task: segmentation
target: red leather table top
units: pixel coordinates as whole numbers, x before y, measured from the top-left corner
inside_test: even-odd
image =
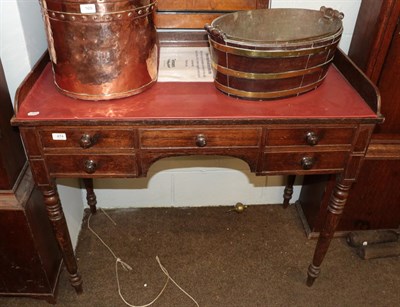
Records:
[[[153,87],[138,95],[122,99],[103,101],[92,101],[78,100],[65,96],[59,92],[53,82],[53,77],[50,64],[49,63],[23,102],[21,102],[16,116],[18,120],[65,120],[69,121],[80,120],[137,120],[154,119],[158,120],[169,119],[185,120],[196,119],[219,119],[226,120],[242,119],[317,118],[350,118],[354,117],[371,118],[376,118],[377,116],[334,66],[331,67],[323,84],[315,90],[299,96],[271,101],[249,101],[230,97],[218,91],[212,83],[178,82],[158,82]]]

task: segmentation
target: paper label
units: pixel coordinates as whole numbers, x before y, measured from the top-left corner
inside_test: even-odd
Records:
[[[80,12],[84,14],[91,14],[96,13],[96,8],[95,4],[80,4]]]
[[[52,139],[55,140],[67,140],[66,134],[64,133],[52,133]]]
[[[36,111],[31,111],[33,112],[28,112],[27,115],[30,116],[36,116],[40,114],[40,112]]]
[[[160,82],[213,82],[213,73],[211,67],[211,61],[209,48],[205,47],[163,47],[160,51],[160,64],[158,80]]]

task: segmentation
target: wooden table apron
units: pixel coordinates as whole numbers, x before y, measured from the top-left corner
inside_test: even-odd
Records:
[[[312,285],[320,270],[320,266],[327,251],[347,198],[351,185],[355,181],[375,125],[383,120],[379,113],[379,96],[376,89],[339,50],[324,82],[318,89],[301,96],[264,102],[240,100],[222,94],[210,83],[159,83],[139,95],[122,99],[98,102],[74,100],[59,93],[53,84],[51,68],[46,58],[42,59],[24,81],[17,94],[16,113],[11,123],[19,126],[28,156],[35,182],[42,190],[49,218],[54,229],[71,281],[77,292],[82,292],[82,285],[61,204],[54,180],[58,177],[90,178],[135,177],[145,176],[152,163],[164,157],[187,155],[219,155],[236,157],[245,161],[249,166],[250,170],[258,175],[278,175],[336,174],[337,182],[332,195],[324,228],[317,242],[313,260],[308,270],[308,285]],[[89,192],[93,195],[93,187],[89,186]]]

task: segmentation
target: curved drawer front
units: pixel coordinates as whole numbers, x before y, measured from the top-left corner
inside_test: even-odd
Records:
[[[53,176],[62,177],[94,177],[98,176],[100,177],[104,176],[113,177],[135,177],[138,175],[137,166],[135,155],[117,155],[46,155],[45,158],[49,173]]]
[[[73,129],[69,128],[60,127],[50,130],[41,130],[39,133],[42,144],[44,149],[55,149],[60,148],[64,149],[71,148],[91,148],[95,149],[114,148],[133,148],[135,138],[133,130],[122,130],[114,129],[110,130],[102,129],[87,129],[77,128]]]
[[[171,148],[199,148],[228,147],[232,148],[239,147],[259,147],[261,136],[261,128],[221,128],[215,129],[199,128],[181,129],[171,128],[163,129],[159,129],[144,129],[139,132],[140,136],[140,145],[142,149]]]

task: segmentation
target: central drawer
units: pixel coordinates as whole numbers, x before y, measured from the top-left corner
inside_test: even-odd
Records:
[[[161,128],[157,129],[144,129],[139,131],[140,145],[142,149],[147,149],[166,148],[170,149],[175,148],[206,148],[227,147],[231,148],[250,147],[258,147],[261,139],[261,128],[219,128],[215,129],[209,128],[180,128],[168,128],[164,129]]]
[[[135,177],[138,175],[138,171],[135,155],[132,154],[128,155],[119,154],[111,155],[112,154],[104,155],[97,154],[91,155],[61,155],[51,154],[49,155],[45,155],[46,164],[48,168],[48,172],[53,176],[60,177],[72,177],[76,176],[81,177],[95,176],[122,177]]]

